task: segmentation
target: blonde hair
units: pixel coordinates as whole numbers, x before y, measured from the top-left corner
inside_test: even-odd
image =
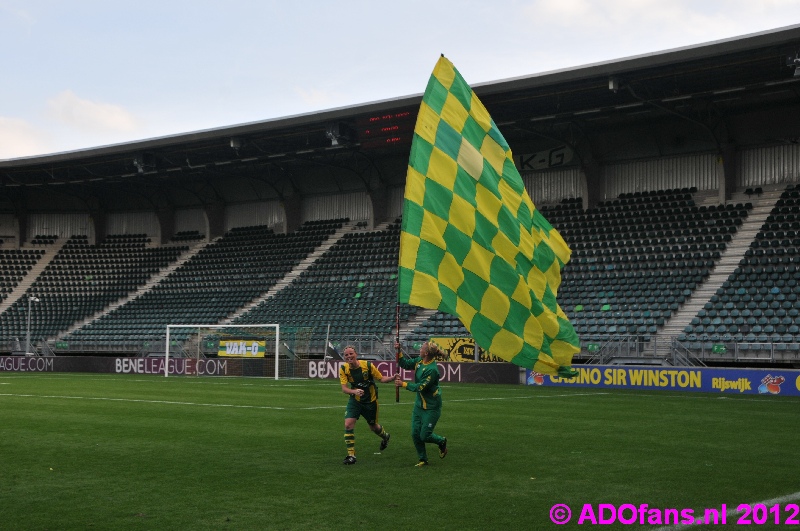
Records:
[[[430,340],[423,344],[420,350],[421,354],[424,352],[434,358],[441,356],[442,354],[441,350],[437,344],[434,341]]]

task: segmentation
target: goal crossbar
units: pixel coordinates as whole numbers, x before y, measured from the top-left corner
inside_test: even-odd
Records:
[[[203,330],[224,329],[239,329],[274,328],[275,332],[275,379],[279,380],[279,361],[280,325],[274,324],[227,324],[223,325],[205,324],[168,324],[166,327],[166,338],[165,353],[164,376],[168,377],[169,370],[170,342],[170,337],[172,329],[195,329],[199,332]]]

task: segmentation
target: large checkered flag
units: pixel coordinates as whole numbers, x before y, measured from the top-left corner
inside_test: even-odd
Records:
[[[408,169],[403,212],[399,264],[399,301],[456,315],[479,344],[493,355],[539,372],[567,377],[576,374],[571,368],[572,356],[579,351],[579,339],[556,299],[562,268],[569,258],[571,251],[559,234],[535,208],[516,169],[510,148],[485,108],[449,60],[442,56],[436,65],[425,92],[416,124]]]

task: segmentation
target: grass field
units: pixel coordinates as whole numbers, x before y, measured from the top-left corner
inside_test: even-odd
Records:
[[[779,499],[781,523],[791,516],[784,507],[800,500],[800,400],[793,398],[590,390],[536,387],[458,384],[444,386],[444,411],[436,431],[448,437],[450,453],[443,461],[431,445],[431,467],[415,469],[416,456],[408,433],[413,394],[404,391],[397,405],[391,385],[382,386],[381,421],[392,435],[390,448],[377,455],[379,440],[361,420],[356,427],[357,466],[344,466],[343,417],[346,398],[335,381],[238,378],[174,378],[87,374],[3,374],[0,378],[0,529],[233,529],[578,529],[577,518],[585,504],[648,504],[652,508],[712,508]],[[562,503],[571,507],[574,519],[566,526],[554,526],[548,516],[552,505]],[[788,529],[787,525],[734,525],[696,526],[692,529]],[[616,524],[602,529],[656,529],[661,526]]]

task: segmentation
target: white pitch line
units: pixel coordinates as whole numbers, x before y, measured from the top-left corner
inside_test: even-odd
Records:
[[[0,396],[12,397],[35,398],[65,399],[99,401],[122,402],[144,403],[178,405],[231,408],[256,409],[279,410],[285,410],[289,408],[271,406],[243,405],[227,404],[200,403],[179,401],[155,400],[121,398],[99,397],[71,396],[65,395],[44,395],[22,394],[0,393]]]
[[[800,491],[790,494],[768,500],[746,504],[752,507],[759,504],[769,507],[774,505],[778,505],[792,501],[800,500]],[[702,517],[697,517],[695,523],[666,526],[655,528],[651,531],[677,531],[685,529],[689,529],[699,525],[706,525]],[[728,519],[738,514],[739,514],[735,507],[725,512]],[[737,522],[727,522],[730,524],[735,524]]]
[[[327,406],[299,407],[287,407],[204,403],[193,402],[124,398],[96,397],[61,395],[44,395],[9,393],[0,393],[0,397],[36,398],[80,400],[140,403],[194,406],[251,409],[276,410],[311,410],[340,409],[342,404]],[[460,399],[448,400],[448,402],[464,402],[510,400],[537,398],[546,398],[605,395],[609,393],[575,393],[575,394],[504,397],[490,397],[470,399]],[[406,401],[401,403],[389,402],[381,404],[382,407],[397,405],[411,405],[412,401]]]

